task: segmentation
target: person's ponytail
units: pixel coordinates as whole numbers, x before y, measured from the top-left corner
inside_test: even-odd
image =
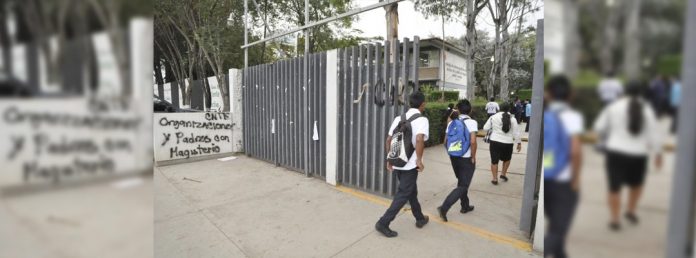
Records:
[[[507,133],[510,131],[511,123],[511,115],[506,111],[505,110],[502,116],[502,120],[503,124],[502,128],[503,132]]]
[[[628,116],[629,120],[628,127],[629,132],[635,136],[641,133],[643,129],[644,121],[643,110],[644,110],[642,101],[638,100],[641,98],[641,84],[638,82],[630,82],[627,88],[627,94],[630,98],[628,108]]]

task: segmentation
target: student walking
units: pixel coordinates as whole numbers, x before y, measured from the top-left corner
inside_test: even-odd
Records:
[[[491,97],[489,102],[486,104],[485,108],[487,112],[489,118],[500,111],[500,106],[495,102],[495,98]]]
[[[677,128],[678,124],[679,110],[679,105],[681,97],[681,89],[682,87],[678,77],[674,76],[672,79],[673,86],[672,87],[670,97],[670,102],[673,112],[673,118],[671,126],[671,133],[675,135]]]
[[[429,217],[423,215],[417,196],[417,180],[418,174],[424,172],[424,166],[422,161],[425,145],[429,135],[429,123],[427,118],[421,115],[425,107],[425,96],[420,92],[414,92],[409,98],[410,109],[406,113],[396,117],[393,122],[388,132],[386,143],[386,150],[388,154],[386,163],[388,171],[396,174],[399,181],[397,191],[391,204],[384,214],[375,225],[376,230],[387,237],[395,237],[399,234],[389,228],[389,225],[407,202],[410,204],[412,213],[416,220],[416,227],[421,228],[428,223]]]
[[[620,97],[623,93],[623,87],[622,83],[619,79],[615,77],[615,75],[613,71],[606,73],[604,78],[600,81],[597,88],[598,94],[604,105],[608,105]]]
[[[621,189],[623,185],[628,185],[630,189],[629,193],[628,208],[624,216],[631,224],[638,224],[638,218],[635,211],[641,195],[650,156],[655,155],[655,165],[659,168],[662,164],[660,136],[656,115],[651,106],[642,96],[643,87],[642,83],[635,81],[628,84],[627,89],[627,96],[623,97],[604,109],[594,123],[594,130],[607,136],[606,149],[606,166],[609,189],[609,205],[611,216],[609,226],[611,230],[616,231],[620,230],[621,226],[619,218],[621,201]]]
[[[457,111],[453,111],[453,115],[449,119],[445,134],[447,135],[445,145],[447,149],[453,170],[454,174],[457,179],[457,186],[450,193],[443,202],[441,206],[437,208],[441,219],[448,222],[446,214],[451,207],[459,200],[461,204],[460,213],[467,213],[474,210],[474,206],[469,204],[468,191],[475,169],[477,147],[476,134],[478,127],[478,122],[470,117],[472,110],[471,103],[465,99],[457,102]]]
[[[526,102],[525,109],[525,120],[526,124],[525,128],[525,132],[529,132],[529,126],[532,113],[532,107],[531,100],[528,99]]]
[[[549,80],[546,89],[546,97],[544,115],[544,142],[543,159],[544,191],[544,209],[548,224],[544,240],[545,252],[545,257],[563,258],[567,256],[565,250],[566,237],[573,219],[578,201],[578,194],[580,179],[580,169],[582,158],[580,135],[583,131],[583,118],[581,114],[570,107],[569,102],[571,94],[571,88],[570,81],[564,76],[555,76]]]
[[[514,117],[509,113],[510,109],[510,103],[503,103],[501,108],[502,112],[495,114],[489,118],[484,126],[483,130],[491,130],[490,141],[491,170],[493,178],[491,184],[498,185],[498,165],[499,161],[503,161],[502,173],[500,178],[507,182],[508,180],[506,175],[510,165],[514,144],[517,143],[517,151],[521,152],[521,142],[517,123]]]

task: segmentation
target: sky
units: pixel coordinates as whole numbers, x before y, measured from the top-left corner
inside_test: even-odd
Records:
[[[399,38],[418,36],[422,39],[429,38],[431,34],[442,38],[442,20],[435,17],[431,17],[427,19],[419,12],[415,10],[413,2],[409,1],[403,1],[398,4],[399,22]],[[380,36],[386,39],[386,25],[384,9],[380,8],[358,14],[358,20],[352,27],[363,31],[365,37]],[[477,29],[487,30],[492,34],[494,30],[494,26],[487,8],[483,9],[477,18]],[[445,37],[459,37],[465,35],[465,29],[462,22],[450,22],[445,24]],[[543,1],[541,1],[541,10],[532,14],[528,14],[529,18],[528,17],[524,24],[535,26],[537,19],[543,18]],[[354,0],[356,7],[363,7],[379,2],[376,0]]]

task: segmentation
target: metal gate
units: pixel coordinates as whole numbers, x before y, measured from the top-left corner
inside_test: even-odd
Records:
[[[386,171],[385,156],[385,148],[386,134],[395,116],[408,110],[408,95],[418,89],[418,72],[419,40],[416,36],[412,44],[406,37],[401,44],[395,39],[390,46],[386,41],[384,47],[380,44],[358,46],[339,50],[338,85],[339,98],[338,119],[338,183],[382,195],[391,195],[395,194],[396,180],[395,175]],[[391,48],[396,48],[398,54],[391,59],[389,53]]]
[[[326,53],[317,53],[303,57],[250,67],[244,70],[243,82],[244,112],[244,147],[246,154],[293,170],[324,178],[325,174],[325,158],[326,146],[324,140],[326,136],[325,108],[326,82]],[[305,59],[307,63],[308,82],[304,83]]]

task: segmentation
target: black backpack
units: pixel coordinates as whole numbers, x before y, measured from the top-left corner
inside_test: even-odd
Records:
[[[390,144],[390,148],[387,154],[387,161],[392,165],[398,167],[402,167],[406,165],[416,149],[412,142],[412,131],[411,122],[421,117],[421,114],[413,114],[407,121],[405,112],[401,117],[400,121],[392,133],[392,138]]]

